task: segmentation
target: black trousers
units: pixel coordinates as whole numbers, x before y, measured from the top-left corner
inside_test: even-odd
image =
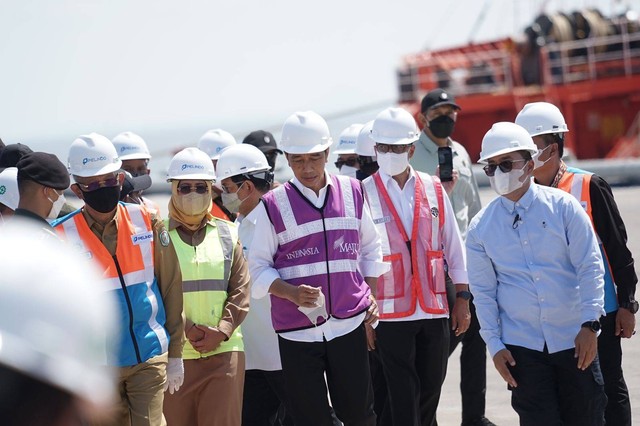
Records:
[[[243,397],[242,426],[293,426],[293,420],[287,414],[287,402],[284,389],[284,378],[281,370],[272,371],[254,370],[245,370],[245,377]]]
[[[462,424],[481,418],[485,415],[486,397],[486,363],[487,358],[486,345],[480,334],[480,327],[472,300],[470,304],[471,322],[469,328],[463,335],[456,336],[449,326],[450,334],[450,340],[449,355],[454,352],[459,343],[463,343],[460,358],[460,388],[462,400]],[[447,298],[451,312],[456,299],[456,291],[455,286],[447,274],[446,281]]]
[[[604,383],[597,356],[589,368],[583,370],[577,369],[577,360],[574,356],[575,350],[571,349],[549,354],[546,348],[541,352],[517,346],[507,345],[517,365],[509,368],[518,385],[516,388],[509,388],[512,392],[512,406],[519,416],[521,426],[604,426],[604,413],[607,399],[604,390]]]
[[[623,375],[622,366],[622,353],[621,340],[620,336],[615,336],[615,323],[617,310],[601,317],[601,333],[598,339],[598,355],[604,380],[605,390],[608,400],[605,415],[606,425],[629,426],[632,424],[631,406],[627,386]]]
[[[414,426],[424,425],[429,426],[436,424],[436,411],[440,398],[442,385],[445,379],[448,357],[449,341],[448,318],[393,322],[381,321],[377,328],[377,345],[383,366],[388,392],[388,402],[391,414],[391,425]]]
[[[296,425],[313,426],[329,426],[334,425],[327,396],[327,384],[335,413],[345,426],[375,426],[376,418],[373,408],[373,394],[369,366],[368,353],[364,325],[361,324],[358,328],[348,334],[329,341],[317,342],[295,342],[278,337],[286,391],[290,402],[292,416]]]

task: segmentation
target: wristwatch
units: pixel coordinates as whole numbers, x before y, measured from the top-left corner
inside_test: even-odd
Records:
[[[639,309],[639,305],[638,301],[632,299],[632,300],[620,303],[619,306],[620,307],[628,310],[633,314],[637,313]]]
[[[588,328],[595,333],[598,333],[600,330],[601,326],[599,321],[595,320],[596,321],[589,321],[585,322],[580,326]]]
[[[472,295],[472,293],[468,291],[460,291],[456,293],[456,297],[458,298],[462,298],[464,300],[468,301],[471,299]]]

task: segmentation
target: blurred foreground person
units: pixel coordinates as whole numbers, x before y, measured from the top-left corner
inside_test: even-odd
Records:
[[[102,288],[101,274],[70,249],[55,239],[40,239],[40,229],[31,222],[17,218],[0,232],[0,382],[0,422],[6,426],[63,426],[84,425],[90,419],[99,418],[111,404],[115,396],[113,371],[106,367],[107,351],[113,349],[106,343],[116,332],[115,303]]]

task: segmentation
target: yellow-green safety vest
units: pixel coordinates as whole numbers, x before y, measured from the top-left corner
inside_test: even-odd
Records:
[[[195,247],[184,243],[174,228],[170,233],[179,261],[182,274],[184,310],[186,318],[197,324],[212,326],[217,326],[223,314],[224,306],[228,295],[227,291],[233,256],[233,251],[237,244],[238,239],[237,228],[234,224],[213,218],[207,225],[205,239]],[[222,342],[218,348],[211,352],[201,353],[195,350],[187,339],[183,350],[183,359],[196,359],[230,351],[244,351],[241,328],[237,327],[229,339]]]

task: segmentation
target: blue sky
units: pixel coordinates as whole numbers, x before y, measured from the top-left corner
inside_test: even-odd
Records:
[[[293,111],[311,109],[326,115],[366,105],[392,103],[397,97],[395,70],[404,54],[414,53],[426,47],[438,48],[467,43],[477,18],[485,13],[473,40],[478,41],[518,33],[545,3],[547,13],[560,8],[569,11],[594,4],[606,13],[629,4],[640,10],[639,1],[545,1],[480,0],[434,1],[325,0],[321,2],[249,0],[224,1],[110,0],[0,0],[0,53],[0,137],[7,143],[22,141],[35,148],[56,153],[64,152],[75,136],[95,130],[111,138],[124,129],[140,133],[154,147],[147,134],[162,139],[161,145],[194,145],[205,130],[220,127],[239,133],[282,123]]]

